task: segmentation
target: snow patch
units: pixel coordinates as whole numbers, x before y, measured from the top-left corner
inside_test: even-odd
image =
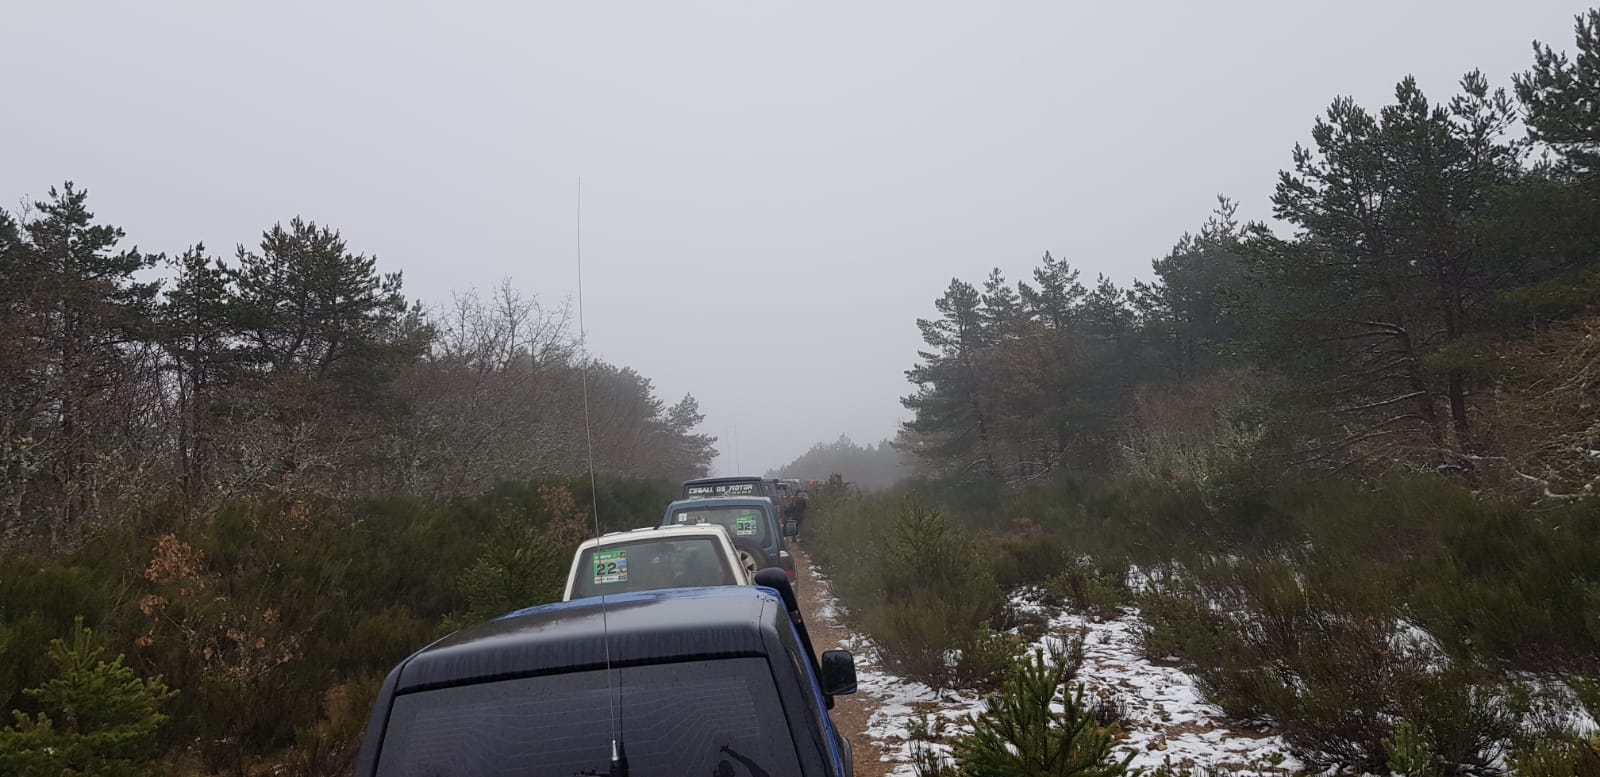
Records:
[[[1154,768],[1163,765],[1221,768],[1243,773],[1272,774],[1302,770],[1280,737],[1229,721],[1220,709],[1202,700],[1192,677],[1178,667],[1155,663],[1142,656],[1143,623],[1136,608],[1125,608],[1121,617],[1103,620],[1067,612],[1040,603],[1037,592],[1024,590],[1011,596],[1011,605],[1020,610],[1046,614],[1051,633],[1030,645],[1028,649],[1059,647],[1060,634],[1084,633],[1084,662],[1078,677],[1088,703],[1101,698],[1120,705],[1125,713],[1119,754],[1131,754],[1134,768]],[[877,661],[875,646],[864,636],[852,634],[840,642],[857,655],[858,690],[876,700],[880,706],[869,718],[866,734],[884,750],[879,760],[896,764],[891,773],[897,777],[915,777],[913,761],[919,750],[948,757],[949,745],[919,740],[918,733],[942,726],[946,739],[969,729],[963,722],[986,708],[977,693],[938,690],[888,673]],[[818,617],[840,628],[843,609],[832,595],[825,576],[811,566],[810,573],[819,604]],[[856,753],[859,760],[872,754]]]
[[[1254,730],[1228,720],[1221,709],[1202,700],[1194,678],[1180,668],[1152,662],[1143,656],[1142,639],[1145,627],[1136,608],[1129,607],[1118,618],[1101,620],[1063,611],[1049,621],[1054,634],[1084,633],[1084,661],[1078,677],[1088,699],[1103,698],[1120,704],[1124,711],[1122,752],[1134,754],[1132,765],[1137,768],[1156,768],[1168,760],[1175,766],[1223,767],[1235,771],[1265,773],[1301,770],[1301,764],[1289,755],[1288,745],[1278,736]],[[1040,641],[1047,644],[1060,638],[1047,636]]]

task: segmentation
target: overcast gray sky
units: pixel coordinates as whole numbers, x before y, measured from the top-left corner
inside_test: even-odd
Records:
[[[1047,250],[1125,283],[1205,217],[1219,191],[1241,199],[1246,217],[1265,218],[1274,177],[1330,99],[1344,93],[1375,109],[1408,72],[1436,99],[1447,99],[1462,72],[1479,67],[1498,85],[1529,64],[1533,38],[1570,49],[1572,19],[1586,4],[1553,0],[1389,2],[625,3],[34,3],[12,1],[0,16],[0,58],[8,75],[0,124],[0,198],[8,204],[69,178],[90,189],[92,207],[146,250],[174,252],[200,240],[222,255],[296,213],[342,230],[350,245],[405,273],[407,294],[430,302],[507,277],[550,304],[575,294],[575,188],[582,177],[585,296],[591,350],[651,377],[666,400],[695,393],[723,452],[718,470],[742,469],[765,470],[843,432],[863,443],[891,435],[905,415],[898,402],[919,341],[915,325],[953,275],[976,281],[996,265],[1016,280]],[[766,345],[799,350],[776,374],[735,365]]]

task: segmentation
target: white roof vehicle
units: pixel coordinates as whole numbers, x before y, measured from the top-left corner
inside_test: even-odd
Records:
[[[697,525],[650,527],[624,532],[612,532],[584,542],[575,553],[562,600],[571,600],[593,596],[670,588],[752,584],[751,573],[745,569],[725,530],[719,525]]]

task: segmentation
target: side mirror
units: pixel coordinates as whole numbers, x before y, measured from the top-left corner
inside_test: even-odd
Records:
[[[820,681],[823,693],[828,696],[854,694],[857,689],[856,669],[853,656],[848,650],[828,650],[821,655],[821,673]]]
[[[785,537],[792,538],[797,536],[799,532],[800,526],[798,522],[793,520],[787,520],[783,526],[783,536]]]
[[[786,572],[782,569],[775,567],[768,567],[757,572],[754,577],[753,583],[758,586],[770,588],[779,593],[784,603],[786,610],[790,613],[798,613],[799,608],[798,600]],[[802,628],[804,624],[797,624]]]

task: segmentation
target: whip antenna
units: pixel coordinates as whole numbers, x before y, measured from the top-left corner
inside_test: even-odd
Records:
[[[584,312],[582,244],[582,185],[580,176],[577,189],[576,247],[577,269],[577,302],[579,326],[579,344],[582,356],[581,387],[588,473],[591,485],[591,504],[595,538],[602,536],[598,507],[598,495],[588,385],[592,358],[588,350]],[[618,712],[618,692],[611,656],[607,614],[606,594],[601,592],[602,631],[611,725],[611,748],[609,777],[628,777],[628,764],[620,732]]]

